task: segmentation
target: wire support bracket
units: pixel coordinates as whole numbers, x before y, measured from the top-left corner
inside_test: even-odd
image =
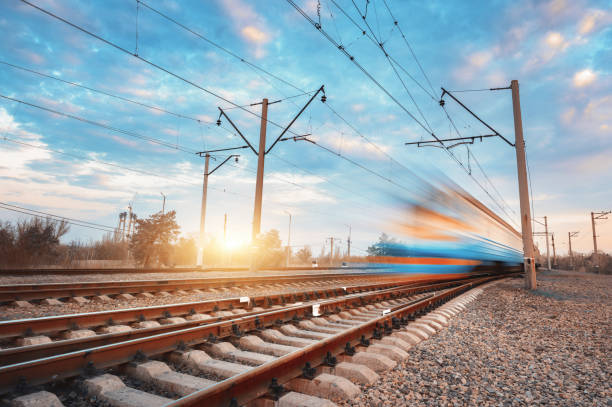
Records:
[[[442,87],[442,94],[441,94],[439,103],[442,108],[445,104],[444,96],[447,95],[449,96],[463,108],[475,118],[483,124],[495,134],[493,135],[499,137],[502,139],[508,144],[513,147],[515,147],[515,144],[511,143],[508,139],[503,136],[477,115],[458,99],[450,92],[446,90],[446,89]],[[492,88],[491,90],[506,89],[504,88]]]

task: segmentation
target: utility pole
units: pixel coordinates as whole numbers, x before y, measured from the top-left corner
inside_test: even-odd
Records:
[[[595,224],[595,220],[608,219],[606,216],[612,212],[610,211],[605,211],[601,212],[591,212],[592,229],[593,235],[593,240],[594,252],[593,250],[595,267],[599,269],[599,264],[597,244],[597,238]]]
[[[531,221],[526,163],[524,138],[520,105],[519,85],[517,80],[512,80],[511,84],[513,107],[515,134],[515,146],[517,163],[521,220],[524,256],[525,278],[525,284],[527,289],[536,289],[537,287]]]
[[[211,156],[209,152],[199,152],[195,154],[202,156],[203,154],[205,158],[205,164],[203,178],[203,185],[201,205],[201,210],[200,229],[198,247],[197,266],[203,266],[203,250],[205,238],[205,227],[206,211],[207,199],[208,177],[229,160],[234,157],[237,163],[239,155],[232,154],[217,166],[213,170],[209,171],[210,160]]]
[[[289,215],[288,235],[287,247],[286,254],[286,265],[284,266],[288,267],[289,265],[289,259],[291,255],[291,246],[290,244],[291,232],[292,214],[286,210],[283,211]]]
[[[224,246],[227,246],[227,213],[225,213],[224,216],[224,226],[223,230],[224,242]]]
[[[349,227],[349,232],[347,242],[347,256],[350,260],[351,253],[350,255],[351,243],[351,227],[350,225],[346,225]]]
[[[521,231],[523,244],[525,279],[525,285],[527,289],[536,289],[537,285],[535,267],[534,250],[529,199],[525,150],[520,104],[519,87],[517,80],[512,80],[509,87],[499,88],[490,88],[491,91],[510,89],[512,93],[513,111],[515,134],[515,143],[513,144],[478,116],[450,92],[443,88],[439,103],[442,108],[445,104],[444,96],[447,95],[490,130],[493,134],[441,139],[432,134],[435,140],[431,140],[405,143],[405,145],[417,145],[417,147],[432,145],[448,149],[460,144],[473,144],[476,139],[481,141],[485,138],[496,137],[503,139],[506,143],[515,148],[516,153],[521,219]],[[443,143],[447,141],[458,142],[447,148]]]
[[[331,265],[333,261],[334,249],[334,241],[341,241],[341,239],[333,237],[328,237],[330,238],[326,239],[330,241],[330,265]]]
[[[556,255],[555,244],[554,237],[554,233],[552,233],[551,236],[552,240],[553,258],[553,267],[557,267]]]
[[[257,171],[255,196],[253,222],[252,229],[252,240],[254,241],[260,233],[261,225],[262,196],[263,192],[263,182],[265,158],[267,121],[268,99],[264,98],[262,102],[262,108],[259,143]]]
[[[540,222],[534,217],[533,220],[538,223],[544,226],[545,228],[545,232],[534,232],[533,234],[534,236],[539,235],[544,235],[546,239],[546,251],[548,270],[551,270],[551,266],[549,250],[549,240],[548,235],[549,237],[547,222],[547,216],[544,216],[544,223]]]
[[[203,266],[203,251],[205,236],[205,226],[206,210],[207,200],[208,178],[209,166],[210,158],[210,154],[206,153],[205,156],[205,164],[203,180],[203,186],[201,204],[201,211],[200,228],[198,249],[197,262],[197,266]]]
[[[549,247],[549,238],[547,220],[547,216],[544,216],[544,222],[546,238],[546,246],[547,260],[548,270],[551,270],[551,265]]]
[[[222,151],[249,148],[257,155],[258,159],[255,196],[252,230],[252,249],[250,271],[256,270],[256,249],[254,245],[257,237],[261,231],[261,220],[263,189],[265,155],[269,153],[279,141],[293,140],[297,141],[301,140],[312,141],[307,139],[307,135],[282,138],[297,119],[304,111],[319,93],[322,92],[321,103],[326,101],[324,86],[322,85],[283,130],[270,146],[266,149],[267,114],[268,110],[268,105],[281,102],[281,99],[270,103],[266,97],[262,102],[262,110],[260,126],[259,148],[256,150],[232,121],[222,108],[219,107],[219,117],[216,123],[219,127],[221,124],[221,116],[224,116],[230,124],[236,131],[246,144],[239,147],[220,149],[215,151]],[[260,103],[250,105],[253,106]]]
[[[163,214],[165,214],[165,209],[166,195],[161,192],[159,193],[161,194],[163,198],[162,213]]]
[[[223,237],[223,243],[224,241],[223,248],[223,252],[224,254],[223,258],[223,262],[227,267],[228,261],[227,238],[227,213],[225,213],[224,216]]]
[[[579,232],[568,232],[569,251],[570,265],[570,266],[573,270],[574,267],[573,262],[573,256],[571,242],[571,238],[577,236]]]

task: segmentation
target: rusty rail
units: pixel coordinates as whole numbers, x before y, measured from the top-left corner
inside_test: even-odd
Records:
[[[109,323],[116,324],[128,323],[140,320],[147,320],[175,316],[183,316],[198,313],[204,313],[222,310],[230,310],[236,308],[245,308],[243,297],[231,297],[233,298],[220,299],[147,307],[134,308],[96,312],[4,321],[0,321],[0,339],[26,335],[30,336],[38,334],[59,332],[77,327],[81,329],[102,326]],[[308,301],[315,299],[327,298],[369,290],[384,289],[409,284],[420,284],[409,279],[370,284],[348,285],[344,288],[314,289],[305,289],[297,293],[272,294],[253,296],[249,297],[249,307],[261,306],[284,305],[289,302]],[[427,279],[425,283],[432,281]]]
[[[402,320],[443,301],[448,300],[476,285],[496,277],[488,277],[448,290],[419,302],[401,307],[385,315],[359,325],[291,353],[239,375],[230,378],[210,387],[196,392],[165,405],[165,407],[183,407],[207,405],[213,406],[232,405],[242,405],[267,393],[273,380],[278,384],[282,384],[292,379],[302,375],[304,366],[308,363],[313,368],[325,363],[324,360],[329,353],[334,356],[344,352],[346,346],[358,346],[362,337],[371,338],[374,332],[385,327],[397,326],[397,322]]]
[[[250,267],[211,267],[207,268],[189,267],[165,268],[138,268],[130,267],[122,268],[117,268],[14,268],[0,269],[0,273],[4,275],[17,275],[21,276],[30,275],[51,274],[60,275],[91,274],[95,275],[104,274],[118,274],[133,273],[137,274],[150,273],[162,273],[166,274],[195,272],[199,273],[214,272],[233,272],[248,271]],[[319,266],[315,268],[307,266],[295,266],[293,267],[272,267],[266,268],[260,271],[303,271],[310,270],[314,271],[321,270],[347,270],[343,267]],[[351,266],[350,269],[355,270],[372,270],[376,267],[362,266]]]
[[[341,279],[355,280],[360,279],[392,279],[399,276],[391,274],[374,274],[349,272],[343,274],[335,273],[288,275],[275,275],[240,277],[147,280],[110,281],[100,282],[53,283],[5,285],[0,286],[0,303],[18,300],[28,301],[49,298],[64,298],[78,296],[108,295],[126,293],[133,294],[145,292],[154,292],[184,290],[238,287],[251,284],[259,284],[305,282]]]
[[[173,351],[186,346],[193,346],[203,343],[211,337],[220,338],[232,336],[243,332],[261,329],[300,318],[310,316],[313,304],[309,303],[290,307],[270,310],[246,316],[242,316],[232,319],[125,341],[11,365],[0,367],[0,395],[9,392],[20,383],[31,385],[38,385],[79,375],[84,373],[115,366],[131,361],[137,353],[150,357]],[[321,312],[337,311],[374,302],[435,290],[444,289],[459,284],[455,281],[446,282],[415,287],[395,288],[367,293],[352,294],[335,300],[326,300],[318,302]]]
[[[12,332],[14,337],[16,332],[41,333],[49,333],[44,329],[51,329],[55,332],[67,329],[85,328],[76,324],[75,320],[85,321],[90,327],[99,326],[98,321],[130,322],[141,319],[153,319],[172,316],[182,316],[196,312],[195,309],[211,309],[211,305],[215,304],[213,309],[229,309],[235,304],[242,304],[239,297],[221,300],[213,300],[195,304],[203,308],[192,307],[187,313],[190,303],[165,306],[91,313],[0,322],[0,330],[4,328],[4,334]],[[182,323],[163,325],[156,327],[136,329],[130,331],[68,340],[59,340],[43,344],[4,349],[0,350],[0,366],[3,366],[75,351],[144,337],[187,328],[233,319],[238,315],[223,316],[204,320],[195,320]],[[255,306],[280,304],[283,300],[290,301],[318,301],[323,297],[323,293],[331,293],[326,298],[336,297],[353,293],[360,292],[364,289],[371,291],[388,289],[394,290],[400,287],[412,287],[422,283],[394,284],[390,289],[388,284],[381,284],[349,287],[345,290],[331,290],[307,291],[296,294],[279,294],[262,297],[252,297],[247,310]],[[256,315],[262,311],[251,311],[238,316],[242,317]],[[117,320],[112,318],[105,319],[108,315],[117,314]],[[224,308],[218,307],[221,303]]]

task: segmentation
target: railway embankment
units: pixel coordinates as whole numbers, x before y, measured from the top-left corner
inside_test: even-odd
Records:
[[[469,304],[467,310],[451,320],[449,327],[412,348],[407,358],[352,400],[343,402],[343,406],[397,406],[401,405],[432,406],[501,406],[527,405],[596,406],[612,406],[612,276],[559,271],[537,273],[539,288],[532,292],[523,290],[523,279],[507,279],[484,290],[478,300]]]

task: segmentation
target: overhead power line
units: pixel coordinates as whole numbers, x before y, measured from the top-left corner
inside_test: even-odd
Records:
[[[13,68],[34,74],[43,77],[57,81],[107,96],[144,107],[149,109],[168,114],[184,119],[192,120],[199,123],[214,124],[212,121],[207,121],[203,120],[183,114],[174,112],[163,108],[144,103],[108,92],[90,87],[54,76],[42,73],[37,71],[0,60],[0,64],[4,64]]]
[[[36,145],[7,137],[2,135],[2,140],[15,144],[31,148],[33,148],[82,160],[101,164],[140,174],[157,177],[159,178],[196,186],[200,186],[202,183],[184,180],[180,178],[167,176],[139,169],[133,168],[118,164],[100,160],[85,156],[66,152],[54,149],[44,146]],[[15,135],[8,133],[4,133],[6,134]]]
[[[267,70],[214,41],[193,29],[180,22],[174,18],[153,7],[141,0],[139,0],[140,4],[167,20],[187,31],[210,45],[243,63],[254,71],[270,77],[298,91],[307,93],[305,90],[291,82]],[[325,105],[330,111],[356,133],[361,138],[395,163],[411,173],[412,171],[394,158],[363,134],[352,124],[332,107],[328,100]],[[404,70],[406,74],[410,76],[420,87],[421,85],[400,65],[400,69]],[[432,99],[436,100],[432,93]],[[276,88],[270,81],[269,83],[274,87]]]
[[[21,213],[40,218],[50,218],[54,220],[64,221],[65,222],[77,226],[100,230],[106,232],[114,232],[115,228],[111,226],[103,225],[77,219],[35,210],[2,202],[0,202],[0,208],[11,211]]]
[[[367,22],[366,14],[360,11],[353,0],[353,4],[368,28],[371,34],[370,35],[341,7],[333,0],[335,6],[366,36],[383,52],[401,83],[415,104],[419,112],[424,117],[402,79],[393,65],[394,60],[384,47],[384,44],[381,39],[377,38],[372,29]],[[405,107],[396,99],[356,61],[354,57],[348,53],[344,47],[340,44],[336,43],[322,27],[311,19],[304,11],[291,0],[286,0],[327,39],[338,49],[344,54],[357,66],[386,94],[405,111]],[[411,114],[408,115],[412,118],[438,142],[446,152],[474,181],[507,216],[508,212],[504,209],[484,186],[478,182],[469,169],[444,145],[443,141],[438,138],[433,130],[428,126],[429,130]],[[425,72],[405,37],[402,32],[402,35],[408,47],[431,87],[431,84]],[[388,10],[394,21],[394,25],[399,25],[386,4]],[[449,121],[453,122],[445,108],[444,111]],[[410,76],[413,81],[422,87],[417,80]],[[497,88],[493,88],[490,90],[497,90]]]
[[[112,131],[143,140],[172,149],[195,154],[195,150],[187,149],[176,144],[169,143],[155,138],[148,137],[135,132],[121,129],[78,116],[42,106],[0,94],[0,98],[2,98],[28,106],[62,116],[107,129]]]
[[[363,36],[367,37],[376,47],[379,47],[382,42],[368,34],[351,15],[344,10],[335,0],[331,0],[332,2],[351,23],[361,32]],[[396,60],[393,56],[389,55],[389,57],[393,63],[394,63],[425,93],[433,100],[436,100],[435,93],[432,88],[431,94],[413,75],[411,75],[405,67]],[[353,3],[359,12],[359,10],[353,1]],[[361,16],[363,20],[365,20],[362,15]]]
[[[429,134],[435,135],[429,131],[425,125],[411,112],[394,96],[362,65],[357,61],[355,57],[351,54],[333,38],[298,5],[292,0],[286,0],[309,22],[337,49],[343,54],[360,70],[401,109],[419,125],[424,130]]]
[[[382,0],[389,14],[393,20],[395,25],[398,29],[406,45],[419,68],[421,72],[426,80],[432,92],[432,95],[436,93],[427,74],[426,73],[421,64],[403,31],[399,22],[395,17],[392,12],[386,0]]]
[[[194,82],[163,67],[153,62],[131,52],[115,43],[89,31],[80,26],[65,19],[26,0],[20,0],[24,3],[88,35],[101,41],[122,52],[132,56],[151,66],[168,74],[217,98],[256,117],[262,118],[260,115],[223,97],[222,96],[199,85]],[[345,54],[359,66],[362,71],[368,76],[406,112],[410,116],[425,130],[427,131],[426,127],[396,99],[362,67],[354,61],[354,57],[344,51]],[[369,172],[388,181],[388,177],[383,176],[372,170],[346,157],[336,153],[329,149],[328,151]],[[296,87],[288,82],[279,77],[268,72],[266,73],[291,86]],[[281,129],[281,125],[270,120],[266,120],[271,124]],[[453,154],[446,150],[451,156],[463,166],[456,158]],[[301,10],[290,0],[288,0],[296,9]],[[334,43],[335,42],[332,37],[327,38]],[[261,70],[262,69],[252,64],[254,68]],[[303,14],[309,21],[311,20],[307,15]],[[290,131],[291,134],[298,135],[294,132]],[[432,136],[437,137],[433,132]],[[201,36],[194,32],[192,32],[196,35]]]
[[[82,27],[63,18],[45,9],[34,4],[27,0],[19,0],[24,3],[40,11],[45,14],[62,22],[98,40],[157,69],[206,93],[254,116],[261,119],[260,115],[224,97],[219,94],[204,87],[180,75],[175,73],[164,67],[130,51],[115,43]],[[267,122],[279,128],[283,128],[281,125],[268,119]]]

